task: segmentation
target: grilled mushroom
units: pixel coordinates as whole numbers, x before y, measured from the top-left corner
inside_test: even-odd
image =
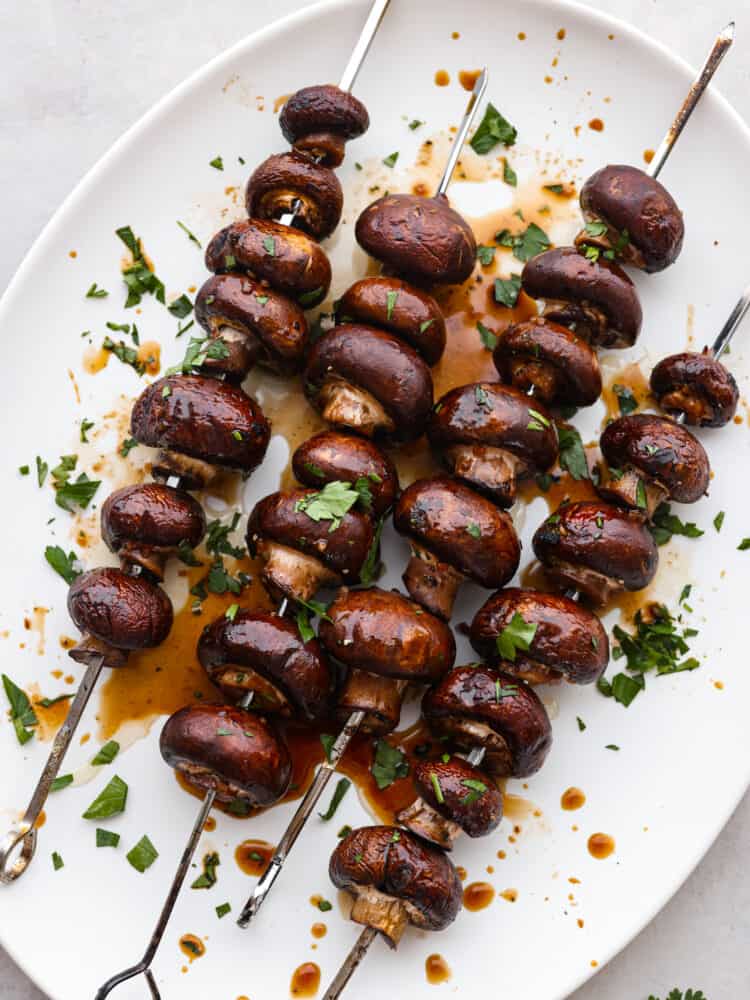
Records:
[[[131,573],[136,566],[148,572],[158,581],[162,580],[167,557],[185,546],[191,550],[199,544],[205,532],[206,522],[202,507],[188,492],[159,483],[146,483],[123,487],[110,495],[101,509],[101,524],[102,538],[110,550],[118,554],[123,569]]]
[[[332,170],[297,152],[269,156],[253,173],[247,183],[245,195],[246,209],[250,217],[275,220],[288,213],[294,213],[294,227],[319,240],[329,236],[338,225],[343,207],[343,195],[340,183]]]
[[[585,183],[580,194],[580,205],[587,224],[576,240],[577,245],[585,244],[595,246],[605,251],[613,251],[627,263],[651,273],[663,270],[675,262],[682,248],[684,233],[683,216],[673,198],[660,182],[640,169],[629,165],[608,165],[595,172]]]
[[[384,435],[396,440],[413,440],[422,434],[429,418],[433,400],[433,386],[430,370],[420,356],[407,344],[385,331],[358,324],[345,324],[336,327],[323,335],[312,347],[305,372],[305,393],[326,420],[338,427],[351,429],[367,436]]]
[[[572,247],[562,247],[545,251],[527,262],[522,273],[522,288],[529,296],[546,300],[542,316],[570,328],[595,346],[625,348],[633,345],[639,334],[642,321],[642,310],[635,286],[627,275],[617,264],[601,259],[597,261],[588,260]]]
[[[416,481],[402,493],[394,512],[394,526],[409,539],[412,555],[403,577],[407,589],[412,597],[434,614],[446,619],[450,616],[459,585],[467,578],[487,588],[496,589],[508,582],[516,571],[520,558],[520,544],[510,517],[487,499],[459,482],[445,475]]]
[[[454,668],[441,682],[426,693],[422,702],[422,715],[435,734],[452,738],[458,746],[468,750],[478,747],[484,747],[483,769],[493,775],[520,778],[529,776],[540,769],[550,749],[552,738],[550,721],[542,702],[531,687],[514,675],[482,664]]]
[[[461,906],[463,890],[456,869],[444,853],[406,831],[387,826],[372,826],[351,831],[337,846],[330,860],[329,875],[336,888],[345,890],[355,898],[350,916],[354,921],[377,929],[392,948],[396,948],[408,923],[424,930],[442,930],[454,921]]]
[[[535,399],[550,405],[590,406],[598,399],[602,389],[602,378],[597,355],[586,341],[568,329],[543,317],[536,317],[528,321],[512,325],[500,337],[493,354],[493,360],[502,381],[526,392],[533,389]]]
[[[476,242],[471,228],[458,212],[451,208],[445,194],[429,198],[406,194],[389,194],[377,200],[363,211],[357,220],[355,233],[357,241],[364,250],[392,271],[425,284],[460,284],[472,274],[476,258]]]
[[[472,621],[470,635],[472,646],[484,660],[533,684],[554,682],[563,679],[570,683],[585,684],[595,682],[606,668],[609,658],[609,645],[607,633],[597,616],[568,597],[549,594],[527,589],[507,588],[492,595],[478,611]]]
[[[349,92],[330,85],[316,85],[303,88],[289,98],[282,109],[279,120],[282,133],[298,152],[305,153],[331,167],[339,166],[343,159],[346,141],[359,137],[369,128],[369,115],[363,104]]]
[[[211,704],[196,704],[181,709],[169,717],[161,733],[160,748],[163,759],[184,777],[189,784],[201,791],[214,790],[218,801],[231,804],[237,813],[247,812],[256,807],[268,807],[283,797],[289,787],[292,771],[292,762],[287,748],[263,718],[237,707]]]
[[[593,603],[603,605],[615,594],[623,590],[636,591],[645,588],[655,576],[658,560],[656,544],[641,515],[601,502],[584,501],[562,506],[542,523],[534,535],[533,544],[535,555],[544,566],[548,576],[562,587],[578,589]]]
[[[739,400],[739,391],[733,375],[713,356],[708,348],[701,353],[686,352],[667,357],[658,363],[651,373],[650,385],[662,408],[672,415],[684,415],[685,422],[695,426],[720,427],[730,422],[736,413]]]
[[[601,435],[600,444],[602,454],[608,464],[607,475],[598,489],[605,498],[643,512],[650,518],[660,503],[668,499],[680,503],[694,503],[706,494],[710,478],[709,459],[703,447],[690,431],[668,418],[659,415],[642,413],[623,416],[609,424]]]
[[[136,401],[131,414],[131,434],[139,443],[162,449],[151,469],[155,477],[180,476],[186,489],[199,489],[208,484],[216,475],[216,466],[223,466],[249,475],[263,460],[270,438],[270,427],[260,407],[239,387],[206,377],[191,375],[174,375],[160,379],[146,388]]]
[[[555,463],[558,455],[558,444],[554,423],[545,406],[514,388],[491,382],[478,382],[452,389],[439,400],[434,409],[428,429],[430,443],[453,474],[480,491],[502,507],[510,507],[515,502],[517,481],[547,470]]]

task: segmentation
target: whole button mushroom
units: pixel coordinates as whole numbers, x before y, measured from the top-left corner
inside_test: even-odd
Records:
[[[181,477],[186,489],[197,489],[204,487],[216,476],[216,466],[237,470],[248,476],[262,461],[270,439],[270,426],[258,404],[239,387],[215,379],[192,375],[173,375],[158,380],[143,391],[136,401],[131,414],[131,434],[139,443],[162,449],[153,466],[153,476],[164,478],[175,474]]]
[[[462,901],[462,886],[457,871],[450,860],[442,851],[404,830],[388,826],[374,826],[354,830],[341,840],[333,852],[329,866],[329,875],[335,887],[344,890],[355,898],[350,916],[353,921],[377,929],[392,948],[396,948],[409,922],[421,930],[439,931],[450,925],[458,914]]]
[[[551,724],[544,706],[533,689],[517,677],[482,664],[454,668],[441,682],[426,693],[422,702],[422,716],[436,735],[451,737],[458,746],[468,750],[481,747],[485,750],[482,768],[494,776],[522,778],[536,773],[544,763],[552,742]]]
[[[307,486],[314,487],[335,481],[345,481],[360,491],[359,506],[379,519],[392,508],[399,491],[398,473],[391,459],[372,442],[367,439],[334,431],[324,431],[303,442],[292,455],[292,469],[297,480]]]
[[[534,535],[533,546],[535,555],[544,566],[547,575],[563,588],[579,589],[594,604],[605,605],[613,595],[625,590],[636,591],[644,588],[655,578],[658,562],[658,551],[651,533],[646,526],[643,516],[603,502],[585,501],[562,506],[543,522]]]
[[[274,290],[293,299],[304,308],[311,308],[324,300],[330,286],[332,274],[328,257],[318,243],[300,230],[272,221],[251,218],[233,223],[221,230],[213,237],[206,250],[205,263],[208,270],[215,273],[239,271],[251,275]]]
[[[606,477],[598,488],[604,498],[644,512],[650,519],[660,503],[667,500],[683,503],[694,503],[706,494],[710,479],[710,463],[704,448],[690,431],[668,418],[652,414],[630,414],[616,419],[605,428],[600,440],[602,454],[608,464]]]
[[[409,539],[412,555],[403,577],[407,589],[411,596],[431,612],[447,620],[451,614],[458,587],[467,578],[489,589],[496,589],[505,585],[515,575],[520,559],[520,544],[510,517],[490,501],[460,482],[445,475],[416,481],[401,494],[394,512],[394,524],[397,531]]]
[[[281,616],[265,612],[240,609],[232,618],[222,615],[203,630],[197,648],[198,659],[213,683],[233,702],[253,691],[252,709],[266,713],[273,711],[287,716],[294,715],[310,721],[324,718],[329,713],[334,676],[317,639],[303,640],[296,625]]]
[[[595,172],[585,183],[580,194],[580,204],[587,226],[576,239],[577,244],[583,243],[614,252],[627,263],[651,273],[663,270],[675,262],[681,251],[684,237],[684,225],[682,213],[673,198],[660,182],[640,169],[629,165],[608,165]]]
[[[600,396],[602,389],[602,378],[597,355],[586,341],[565,327],[542,317],[535,317],[530,320],[510,326],[499,339],[493,353],[494,364],[502,381],[525,392],[533,389],[535,399],[549,405],[585,407],[592,405]]]
[[[129,572],[138,567],[146,571],[158,581],[162,581],[167,557],[185,546],[193,550],[205,535],[206,521],[202,507],[188,492],[156,482],[127,486],[113,492],[107,499],[101,509],[101,524],[102,538],[110,550],[118,555],[123,569]]]
[[[320,492],[313,489],[298,489],[270,494],[255,505],[248,520],[246,540],[251,556],[260,556],[264,563],[262,574],[263,583],[274,598],[297,598],[308,602],[322,586],[336,586],[343,582],[356,583],[374,540],[374,526],[370,517],[352,508],[360,496],[345,483],[331,483]]]
[[[72,621],[83,634],[81,641],[69,651],[69,655],[79,663],[89,664],[102,656],[105,667],[122,667],[131,651],[159,646],[167,637],[172,627],[173,611],[169,598],[158,586],[143,576],[132,576],[116,568],[97,568],[82,574],[75,579],[68,592],[67,608]]]
[[[358,324],[342,324],[325,333],[311,348],[305,372],[305,392],[312,405],[321,412],[324,419],[338,427],[350,429],[369,437],[380,435],[396,440],[414,440],[422,434],[429,418],[433,402],[433,384],[429,368],[419,355],[407,344],[385,331]]]
[[[250,217],[275,220],[286,214],[294,214],[293,226],[318,240],[324,239],[334,231],[339,223],[343,207],[343,194],[340,183],[331,169],[316,162],[307,156],[296,152],[271,155],[258,166],[247,182],[245,196],[246,210]]]
[[[292,95],[285,104],[279,117],[279,122],[282,133],[298,152],[305,153],[331,167],[339,166],[344,157],[345,142],[363,135],[369,127],[369,115],[364,105],[349,92],[332,85],[316,85],[303,88]]]
[[[720,427],[730,422],[735,415],[739,401],[739,391],[733,375],[707,349],[700,353],[686,352],[667,357],[658,363],[651,373],[650,386],[662,409],[673,415],[682,415],[686,423],[695,426]]]
[[[217,800],[248,812],[252,809],[270,807],[285,795],[291,781],[292,763],[287,747],[263,718],[237,707],[209,704],[196,704],[181,709],[168,718],[160,737],[160,750],[164,761],[181,774],[190,785],[201,791],[215,790]]]
[[[459,284],[467,280],[473,271],[476,259],[476,242],[471,228],[459,213],[452,209],[445,194],[428,198],[407,194],[388,194],[375,201],[362,212],[357,220],[355,232],[357,241],[364,250],[390,270],[420,283],[429,284]]]
[[[471,624],[470,637],[472,646],[484,660],[533,684],[565,680],[570,683],[586,684],[595,682],[605,670],[609,660],[609,643],[607,633],[597,616],[568,597],[519,588],[507,588],[492,595],[478,611]]]
[[[378,276],[362,279],[350,287],[337,302],[337,314],[341,322],[354,322],[382,328],[406,341],[419,353],[430,366],[436,365],[445,351],[446,341],[446,329],[444,316],[436,300],[425,292],[395,277]]]
[[[626,273],[616,264],[600,259],[596,261],[588,260],[573,247],[563,247],[545,251],[526,263],[522,273],[522,288],[529,296],[545,300],[543,317],[568,327],[593,345],[601,347],[626,348],[634,344],[640,332],[642,321],[642,311],[636,288]]]
[[[413,765],[412,778],[419,797],[408,807],[398,814],[397,821],[412,832],[446,850],[450,850],[462,832],[473,838],[485,836],[497,828],[501,821],[503,812],[503,797],[501,792],[487,775],[460,757],[452,756],[446,760],[418,761]]]
[[[454,475],[487,496],[501,507],[510,507],[516,501],[517,481],[533,476],[550,468],[558,458],[558,443],[554,423],[546,407],[517,389],[492,382],[478,382],[452,389],[441,398],[435,406],[427,432],[431,445]]]
[[[244,275],[234,274],[213,275],[203,285],[196,296],[195,318],[214,343],[223,345],[222,349],[209,350],[201,368],[209,372],[221,374],[240,382],[256,363],[280,375],[291,375],[303,370],[309,337],[309,329],[303,310],[291,300]]]
[[[319,638],[329,655],[348,668],[348,675],[337,704],[337,715],[344,721],[355,711],[365,712],[361,730],[380,735],[393,730],[399,723],[403,690],[408,682],[430,684],[440,679],[453,664],[455,657],[455,641],[449,627],[400,594],[374,587],[360,590],[342,589],[320,622]]]

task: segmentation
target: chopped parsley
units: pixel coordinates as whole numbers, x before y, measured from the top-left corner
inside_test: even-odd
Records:
[[[386,298],[387,302],[386,317],[387,321],[391,321],[396,303],[398,298],[398,291],[388,291]]]
[[[399,156],[399,152],[397,151],[390,154],[390,155],[383,159],[383,164],[390,168],[393,168],[398,160]]]
[[[520,274],[512,273],[508,279],[500,278],[496,278],[494,284],[494,295],[495,301],[507,308],[513,308],[516,306],[522,285]]]
[[[158,852],[146,834],[139,841],[126,855],[128,861],[138,872],[143,873],[155,862],[158,857]]]
[[[382,571],[382,564],[380,558],[380,543],[384,522],[384,516],[377,521],[375,528],[372,542],[364,562],[360,571],[360,580],[363,585],[368,586],[378,579]]]
[[[119,833],[108,831],[101,828],[96,828],[96,848],[112,847],[115,848],[119,845],[120,837]]]
[[[410,130],[414,131],[426,123],[422,120],[416,119],[412,119],[408,126]]]
[[[128,785],[116,774],[83,814],[83,818],[90,819],[104,819],[124,812],[128,793]]]
[[[713,520],[713,526],[718,534],[721,530],[723,524],[725,516],[725,511],[720,511]]]
[[[590,474],[586,455],[580,435],[577,429],[569,425],[558,423],[557,428],[559,443],[559,466],[566,471],[577,481],[590,478]]]
[[[470,778],[461,780],[461,784],[469,790],[462,802],[463,805],[471,805],[484,795],[487,791],[487,785],[480,780]]]
[[[116,740],[110,740],[102,746],[91,761],[91,766],[102,766],[111,764],[119,753],[120,745]]]
[[[137,439],[131,437],[125,439],[122,443],[119,449],[119,454],[123,457],[127,457],[132,449],[138,445]]]
[[[503,158],[503,181],[510,186],[517,187],[517,175],[509,163],[507,158]]]
[[[295,503],[295,511],[306,514],[313,522],[327,521],[331,522],[329,533],[333,532],[338,529],[346,513],[360,500],[360,493],[348,483],[336,480],[326,484],[322,490],[298,499]]]
[[[329,821],[335,814],[341,802],[351,785],[351,781],[344,777],[339,780],[329,805],[325,813],[318,813],[319,817],[325,821]]]
[[[324,750],[326,759],[330,764],[331,760],[331,752],[337,737],[330,734],[322,733],[319,738]]]
[[[491,410],[492,408],[487,391],[482,385],[476,385],[474,390],[475,400],[478,406]]]
[[[37,455],[35,460],[38,486],[41,488],[45,482],[48,471],[48,464]]]
[[[204,855],[203,860],[203,871],[191,884],[191,889],[208,889],[217,883],[217,875],[216,871],[220,863],[220,858],[218,852],[212,852]]]
[[[436,800],[439,804],[444,804],[445,800],[444,795],[437,775],[434,771],[430,771],[430,780]]]
[[[64,862],[61,856],[58,852],[53,852],[51,856],[54,870],[57,871],[64,867]]]
[[[466,531],[475,539],[480,539],[482,534],[480,526],[475,523],[471,522],[466,526]]]
[[[745,537],[747,538],[742,539],[737,547],[739,551],[745,551],[750,549],[750,537]]]
[[[627,415],[637,410],[639,403],[630,387],[622,384],[615,383],[612,388],[618,400],[619,410],[621,415]]]
[[[163,284],[150,268],[144,256],[141,239],[135,236],[130,225],[116,229],[116,234],[129,250],[134,262],[122,269],[122,276],[128,290],[125,308],[130,308],[140,303],[144,294],[153,294],[160,303],[165,304],[165,288]]]
[[[483,345],[486,349],[493,350],[497,346],[498,340],[497,336],[479,320],[476,325]]]
[[[202,248],[202,245],[200,241],[195,235],[185,224],[178,220],[177,219],[177,224],[185,233],[188,237],[190,241],[197,245],[198,248]]]
[[[200,369],[207,359],[222,360],[228,358],[230,353],[229,349],[222,339],[207,337],[191,337],[187,346],[184,357],[180,363],[167,369],[166,375],[181,374],[189,374]]]
[[[45,558],[54,571],[58,573],[65,581],[69,586],[80,575],[81,571],[78,567],[78,557],[74,551],[71,551],[66,555],[65,551],[59,546],[47,546],[44,551]]]
[[[509,230],[505,229],[496,234],[496,241],[502,246],[511,249],[516,259],[526,262],[535,256],[548,249],[551,245],[548,235],[536,223],[531,223],[521,234],[512,234]]]
[[[209,165],[218,170],[223,171],[224,169],[223,160],[221,156],[217,156],[209,162]]]
[[[74,777],[71,773],[55,777],[50,785],[50,791],[53,792],[61,790],[73,783]]]
[[[689,538],[697,538],[703,535],[704,531],[698,528],[694,522],[684,522],[676,515],[672,513],[670,504],[666,502],[661,502],[656,509],[649,527],[655,542],[660,546],[667,544],[671,539],[673,535],[679,535]],[[642,503],[638,505],[645,508],[645,489]],[[639,487],[644,486],[639,481]]]
[[[382,790],[389,787],[397,780],[406,777],[409,772],[408,761],[402,751],[394,747],[384,739],[379,739],[376,744],[374,760],[370,769],[378,788]]]
[[[585,731],[586,727],[585,723],[581,718],[577,716],[576,719],[579,731],[581,732]]]
[[[515,612],[510,621],[502,630],[496,638],[496,646],[499,653],[502,658],[511,662],[515,662],[517,650],[528,652],[536,634],[538,627],[537,623],[528,623],[519,612]]]
[[[486,267],[491,265],[494,260],[497,247],[490,245],[485,245],[481,244],[477,246],[477,257],[481,265]]]
[[[483,155],[489,152],[499,144],[509,147],[515,143],[517,136],[517,129],[510,124],[491,102],[489,102],[485,114],[470,142],[472,148],[478,155]]]
[[[145,373],[146,367],[145,362],[140,359],[139,352],[134,348],[127,344],[123,340],[113,341],[107,334],[102,344],[102,348],[111,353],[122,363],[133,368],[140,377]]]
[[[167,310],[174,316],[179,319],[185,319],[193,310],[193,304],[187,295],[183,293],[179,297],[174,300],[167,306]]]
[[[9,716],[14,728],[19,745],[24,745],[34,737],[33,728],[38,725],[38,719],[25,692],[12,681],[6,674],[2,674],[3,687],[10,706]]]
[[[231,910],[231,905],[228,901],[215,907],[215,910],[218,918],[221,919],[228,914]]]
[[[87,291],[85,297],[88,298],[103,298],[108,296],[108,291],[98,287],[96,282],[94,282]]]
[[[531,418],[526,428],[530,430],[542,432],[546,429],[550,428],[551,424],[549,419],[538,411],[530,408],[529,411]]]

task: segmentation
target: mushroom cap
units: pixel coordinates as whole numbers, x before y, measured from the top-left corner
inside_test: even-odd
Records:
[[[475,838],[487,835],[499,826],[503,813],[503,797],[501,792],[483,771],[457,756],[451,756],[449,760],[417,761],[413,766],[412,776],[415,787],[423,800],[438,813],[459,826],[468,836]],[[440,790],[442,801],[437,798],[436,785]]]
[[[190,375],[173,375],[158,380],[146,388],[135,402],[131,416],[131,433],[141,444],[172,450],[214,465],[224,466],[250,473],[262,462],[270,439],[270,426],[258,404],[238,386],[202,376]]]
[[[542,523],[533,537],[533,547],[536,557],[547,567],[553,569],[563,563],[619,581],[626,590],[635,591],[645,588],[655,576],[658,563],[658,551],[651,533],[646,526],[642,516],[607,503],[595,501],[583,501],[562,506]]]
[[[326,297],[331,281],[331,265],[325,252],[316,241],[298,229],[269,220],[251,218],[232,223],[218,232],[208,244],[205,254],[205,263],[208,270],[217,273],[237,270],[251,274],[274,290],[295,300],[306,308],[312,308]]]
[[[610,466],[620,469],[630,467],[666,487],[671,500],[681,503],[694,503],[707,492],[710,479],[710,463],[704,448],[691,432],[673,420],[656,414],[639,413],[621,416],[606,427],[600,438],[602,455]]]
[[[256,555],[259,539],[266,539],[316,558],[335,574],[349,582],[356,582],[373,541],[374,530],[372,519],[353,508],[344,514],[337,526],[331,519],[315,520],[302,508],[302,503],[320,492],[306,487],[291,490],[273,493],[260,500],[253,509],[248,520],[246,540],[251,555]]]
[[[358,324],[342,324],[325,333],[313,346],[310,352],[305,373],[305,391],[313,405],[327,380],[334,378],[363,389],[377,400],[395,425],[394,438],[411,440],[419,437],[423,432],[429,418],[433,402],[433,384],[429,368],[418,354],[400,339],[385,331]]]
[[[212,336],[222,339],[221,327],[228,326],[244,335],[239,342],[225,339],[230,356],[218,359],[207,358],[202,367],[209,371],[220,372],[241,380],[256,361],[263,366],[280,375],[290,375],[301,371],[304,366],[309,336],[308,324],[303,309],[288,298],[242,274],[221,274],[210,277],[200,289],[195,301],[195,317],[200,326]]]
[[[262,717],[233,706],[209,704],[198,704],[182,708],[169,717],[160,735],[160,751],[165,762],[185,775],[189,782],[202,788],[213,788],[221,802],[228,802],[240,797],[248,806],[267,807],[278,801],[288,790],[292,773],[292,762],[286,746]]]
[[[295,214],[293,225],[318,240],[328,237],[338,225],[343,207],[343,192],[337,177],[330,168],[317,163],[305,154],[293,152],[271,155],[258,166],[247,182],[245,200],[248,216],[263,219],[276,219],[289,211]]]
[[[444,316],[436,300],[426,292],[395,277],[379,276],[364,278],[352,285],[337,302],[337,314],[342,322],[355,322],[382,328],[406,341],[419,353],[430,366],[435,365],[443,355],[446,344],[446,329]]]
[[[341,840],[332,854],[329,866],[329,875],[334,885],[355,895],[369,888],[405,903],[411,923],[424,930],[443,930],[456,918],[462,903],[462,885],[455,867],[444,852],[406,831],[391,826],[373,826],[354,830]]]
[[[455,659],[455,641],[451,630],[446,624],[399,593],[373,587],[360,590],[342,589],[319,624],[319,639],[330,655],[347,666],[382,676],[426,683],[435,682],[450,669]]]
[[[471,624],[470,639],[472,646],[483,659],[509,673],[549,674],[548,680],[561,676],[570,683],[585,684],[594,682],[605,670],[609,660],[609,643],[607,633],[598,617],[594,613],[567,597],[527,589],[507,588],[492,595],[477,612]],[[499,650],[497,640],[518,613],[526,624],[537,626],[527,652],[517,649],[514,662],[504,658]]]
[[[514,675],[494,669],[484,664],[455,667],[437,686],[428,690],[422,700],[422,714],[433,732],[453,736],[461,745],[473,747],[483,742],[482,731],[499,737],[500,750],[488,748],[483,764],[484,771],[518,778],[527,777],[540,769],[549,751],[552,740],[551,724],[545,708],[534,689]]]
[[[520,544],[510,517],[480,494],[448,476],[437,476],[416,481],[403,491],[394,509],[394,525],[397,530],[467,577],[487,588],[496,589],[508,582],[516,572],[520,559]]]
[[[629,165],[608,165],[595,172],[584,184],[580,194],[581,209],[587,221],[604,221],[619,234],[626,233],[630,244],[638,253],[627,256],[628,261],[651,273],[665,269],[677,259],[682,248],[684,233],[684,223],[682,213],[671,195],[661,183],[639,168]]]
[[[563,322],[576,322],[576,307],[587,306],[600,311],[606,320],[607,329],[601,332],[596,340],[598,346],[628,347],[634,344],[641,329],[642,311],[636,288],[624,270],[614,263],[602,259],[589,261],[572,246],[547,250],[525,263],[522,275],[522,288],[531,297],[573,304],[573,314],[567,315],[564,308],[559,311],[549,311],[549,318]]]
[[[129,575],[116,568],[104,567],[91,570],[78,576],[70,586],[67,599],[68,613],[79,630],[117,649],[130,651],[158,646],[168,637],[173,621],[172,604],[164,591],[145,577]]]
[[[475,266],[476,254],[476,242],[471,228],[459,213],[452,209],[445,194],[429,198],[407,194],[388,194],[375,201],[362,212],[357,220],[355,233],[357,241],[367,253],[395,272],[427,284],[460,284],[470,276]]]
[[[113,492],[101,507],[101,530],[103,540],[111,551],[116,552],[129,544],[135,544],[171,550],[176,550],[182,543],[193,549],[201,542],[206,529],[206,520],[202,507],[193,496],[184,490],[174,488],[162,483],[152,482],[126,486]]]
[[[673,414],[684,414],[687,424],[702,426],[719,427],[729,423],[736,413],[739,400],[739,392],[736,381],[730,371],[707,350],[702,353],[685,352],[666,357],[657,364],[651,373],[650,385],[662,408]]]
[[[374,517],[380,518],[392,507],[399,490],[398,474],[395,466],[388,456],[370,440],[336,431],[324,431],[303,442],[292,455],[292,469],[297,480],[310,487],[319,487],[333,481],[344,481],[354,484],[361,479],[365,480],[372,498],[370,510]]]
[[[500,337],[493,354],[494,363],[502,381],[516,386],[523,391],[535,388],[535,398],[549,404],[553,403],[580,406],[591,406],[599,397],[602,390],[602,378],[597,355],[586,341],[565,327],[542,317],[535,318],[510,326]]]
[[[346,140],[357,138],[366,132],[369,127],[369,115],[364,105],[349,92],[332,85],[313,85],[297,90],[286,102],[279,115],[279,124],[284,138],[291,144],[312,133],[329,132],[342,136]]]
[[[222,615],[203,630],[197,648],[198,659],[212,680],[226,695],[235,696],[243,689],[233,681],[238,668],[246,667],[263,677],[279,688],[299,714],[310,721],[327,717],[331,706],[333,683],[332,671],[317,639],[303,641],[296,624],[273,613],[240,609],[232,620]]]

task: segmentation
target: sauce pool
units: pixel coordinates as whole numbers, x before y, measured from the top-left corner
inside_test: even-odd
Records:
[[[493,886],[485,882],[475,882],[468,885],[464,891],[463,896],[463,904],[465,909],[474,912],[481,910],[489,906],[495,896],[495,891]]]
[[[425,961],[425,970],[427,982],[433,985],[437,985],[447,981],[451,978],[451,970],[444,958],[438,954],[430,954]]]
[[[586,803],[586,797],[584,792],[580,789],[576,787],[570,787],[561,795],[561,809],[568,811],[573,811],[581,808]]]
[[[320,968],[313,962],[308,962],[301,965],[294,971],[290,984],[290,992],[292,996],[299,997],[311,997],[315,996],[319,988],[321,976]]]
[[[610,835],[603,833],[594,833],[589,837],[588,844],[589,853],[595,858],[599,860],[607,859],[615,850],[615,841]]]

